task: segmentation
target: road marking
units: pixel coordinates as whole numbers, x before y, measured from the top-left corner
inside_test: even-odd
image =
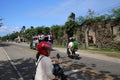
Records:
[[[71,71],[73,72],[78,72],[80,70],[76,69],[74,70]]]
[[[13,67],[15,71],[16,71],[18,76],[19,76],[19,80],[24,80],[24,79],[21,74],[16,67],[9,56],[8,55],[4,48],[2,48],[5,54],[10,62],[10,63]]]

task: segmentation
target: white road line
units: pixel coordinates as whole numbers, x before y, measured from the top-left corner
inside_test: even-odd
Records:
[[[10,58],[7,53],[4,49],[5,48],[2,48],[5,54],[13,67],[17,73],[18,77],[19,75],[19,80],[24,80],[24,79],[21,74],[16,67]]]
[[[75,70],[72,70],[72,72],[76,72],[81,71],[77,69],[73,69]]]

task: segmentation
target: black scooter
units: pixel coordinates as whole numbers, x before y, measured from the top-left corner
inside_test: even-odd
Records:
[[[53,64],[54,67],[53,72],[54,75],[59,77],[59,80],[67,80],[67,77],[64,73],[63,67],[62,69],[59,64],[60,63]],[[60,55],[58,53],[56,56],[59,62]]]
[[[67,53],[69,58],[74,59],[80,59],[80,58],[79,54],[77,50],[71,52],[73,53],[71,56],[69,50],[67,48]]]

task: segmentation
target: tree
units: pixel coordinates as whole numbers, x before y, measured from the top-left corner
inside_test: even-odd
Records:
[[[35,29],[37,30],[37,34],[45,33],[44,32],[44,30],[45,26],[39,26]]]
[[[114,9],[113,8],[112,13],[111,16],[112,14],[113,21],[115,25],[119,25],[120,23],[120,8],[118,9]]]
[[[45,35],[46,34],[50,33],[50,28],[49,27],[45,27],[44,30]]]
[[[118,9],[113,9],[112,12],[113,17],[117,19],[120,18],[120,8]]]
[[[53,25],[52,27],[51,25],[51,31],[55,36],[56,40],[57,39],[59,38],[61,33],[60,30],[61,26],[57,25]]]
[[[85,19],[83,16],[79,16],[76,20],[80,26],[82,23],[84,23]]]
[[[87,19],[92,18],[94,18],[95,14],[94,10],[90,9],[88,9],[88,15],[86,17]]]
[[[22,35],[25,31],[25,28],[27,27],[23,26],[20,32]]]
[[[32,27],[30,28],[26,30],[25,29],[25,33],[24,37],[27,39],[29,40],[27,41],[30,41],[32,37],[33,36],[37,35],[37,31],[36,28]]]
[[[20,37],[22,37],[23,39],[25,31],[26,27],[24,25],[20,31]]]
[[[86,49],[89,45],[88,37],[89,35],[89,30],[91,26],[94,21],[94,14],[95,14],[93,10],[89,9],[88,10],[88,16],[87,14],[85,24],[84,28],[85,40],[85,47]]]
[[[54,36],[55,34],[55,43],[58,45],[62,45],[65,39],[64,37],[63,39],[64,33],[64,26],[57,25],[53,25],[52,27],[51,25],[51,32]]]
[[[75,21],[75,14],[73,13],[72,12],[68,18],[68,20],[65,24],[65,30],[68,36],[68,38],[72,36],[74,35],[72,34],[76,34],[77,29],[79,25],[77,21]]]
[[[75,15],[72,11],[71,13],[68,17],[68,21],[75,21]]]
[[[19,33],[20,32],[13,32],[13,33],[9,35],[9,39],[12,40],[13,40],[18,37]]]

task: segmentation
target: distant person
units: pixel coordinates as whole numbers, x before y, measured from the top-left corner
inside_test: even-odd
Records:
[[[52,42],[52,36],[50,32],[48,35],[48,40],[51,44]]]
[[[74,44],[73,49],[73,54],[75,54],[75,53],[78,49],[78,42],[74,37],[73,39],[73,46]]]
[[[68,57],[71,57],[73,54],[73,48],[74,46],[73,39],[74,38],[70,37],[67,45],[67,51]]]
[[[74,37],[70,37],[69,40],[68,46],[67,47],[67,51],[68,57],[72,57],[71,58],[76,55],[75,54],[75,53],[78,49],[78,42]]]
[[[54,34],[52,34],[52,35],[51,41],[52,45],[55,38]]]
[[[48,37],[47,36],[43,36],[42,35],[41,40],[39,43],[44,42],[42,43],[47,42],[48,42]],[[40,55],[40,54],[41,53],[37,52],[36,57],[36,63],[38,59]],[[50,42],[50,44],[51,44],[51,43]]]
[[[43,32],[40,36],[39,43],[45,38],[45,36]]]

